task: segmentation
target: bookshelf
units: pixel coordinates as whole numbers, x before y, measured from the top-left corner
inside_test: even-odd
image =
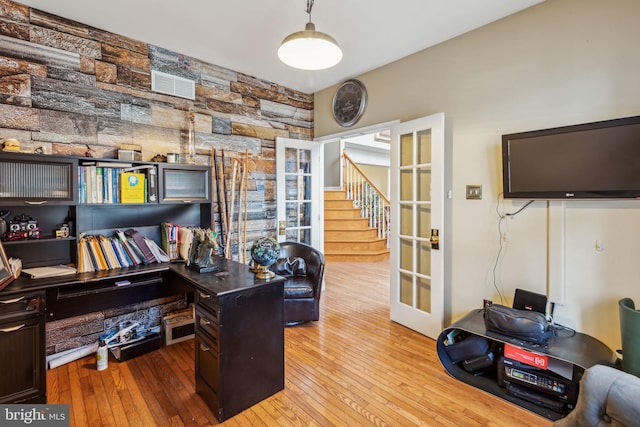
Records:
[[[80,236],[101,236],[112,237],[119,231],[134,229],[144,237],[162,246],[161,224],[169,222],[185,226],[196,226],[206,228],[212,227],[210,166],[189,165],[87,158],[0,152],[0,211],[12,211],[7,220],[23,214],[37,220],[41,238],[12,240],[2,239],[7,256],[21,258],[24,268],[62,264],[78,264],[78,245]],[[128,173],[140,174],[143,196],[132,203],[126,203],[121,199],[122,179]],[[55,235],[64,223],[69,225],[69,235],[65,237]]]

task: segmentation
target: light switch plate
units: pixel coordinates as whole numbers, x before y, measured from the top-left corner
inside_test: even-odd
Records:
[[[482,199],[482,186],[480,185],[467,185],[466,188],[466,199],[471,199],[478,200]]]

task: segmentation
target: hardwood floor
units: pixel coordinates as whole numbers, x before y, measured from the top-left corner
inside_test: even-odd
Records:
[[[414,426],[551,426],[550,421],[454,379],[445,372],[437,358],[434,341],[390,321],[388,308],[389,288],[388,260],[378,263],[328,263],[326,267],[326,289],[322,295],[321,320],[285,329],[285,389],[222,424],[226,426]],[[111,360],[107,370],[97,372],[95,356],[89,356],[47,372],[48,403],[70,403],[71,426],[201,426],[218,424],[216,418],[195,392],[193,364],[194,341],[188,340],[121,363]]]

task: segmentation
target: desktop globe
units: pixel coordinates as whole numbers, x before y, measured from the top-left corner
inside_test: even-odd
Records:
[[[277,260],[280,253],[280,247],[276,239],[272,237],[262,237],[254,241],[250,251],[254,264],[253,272],[256,273],[256,277],[260,279],[268,279],[272,278],[276,275],[269,270],[269,266],[273,265]]]

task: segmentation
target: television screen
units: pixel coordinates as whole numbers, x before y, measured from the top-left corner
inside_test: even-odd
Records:
[[[552,199],[640,198],[640,116],[564,127],[502,135],[503,190],[505,198]]]

